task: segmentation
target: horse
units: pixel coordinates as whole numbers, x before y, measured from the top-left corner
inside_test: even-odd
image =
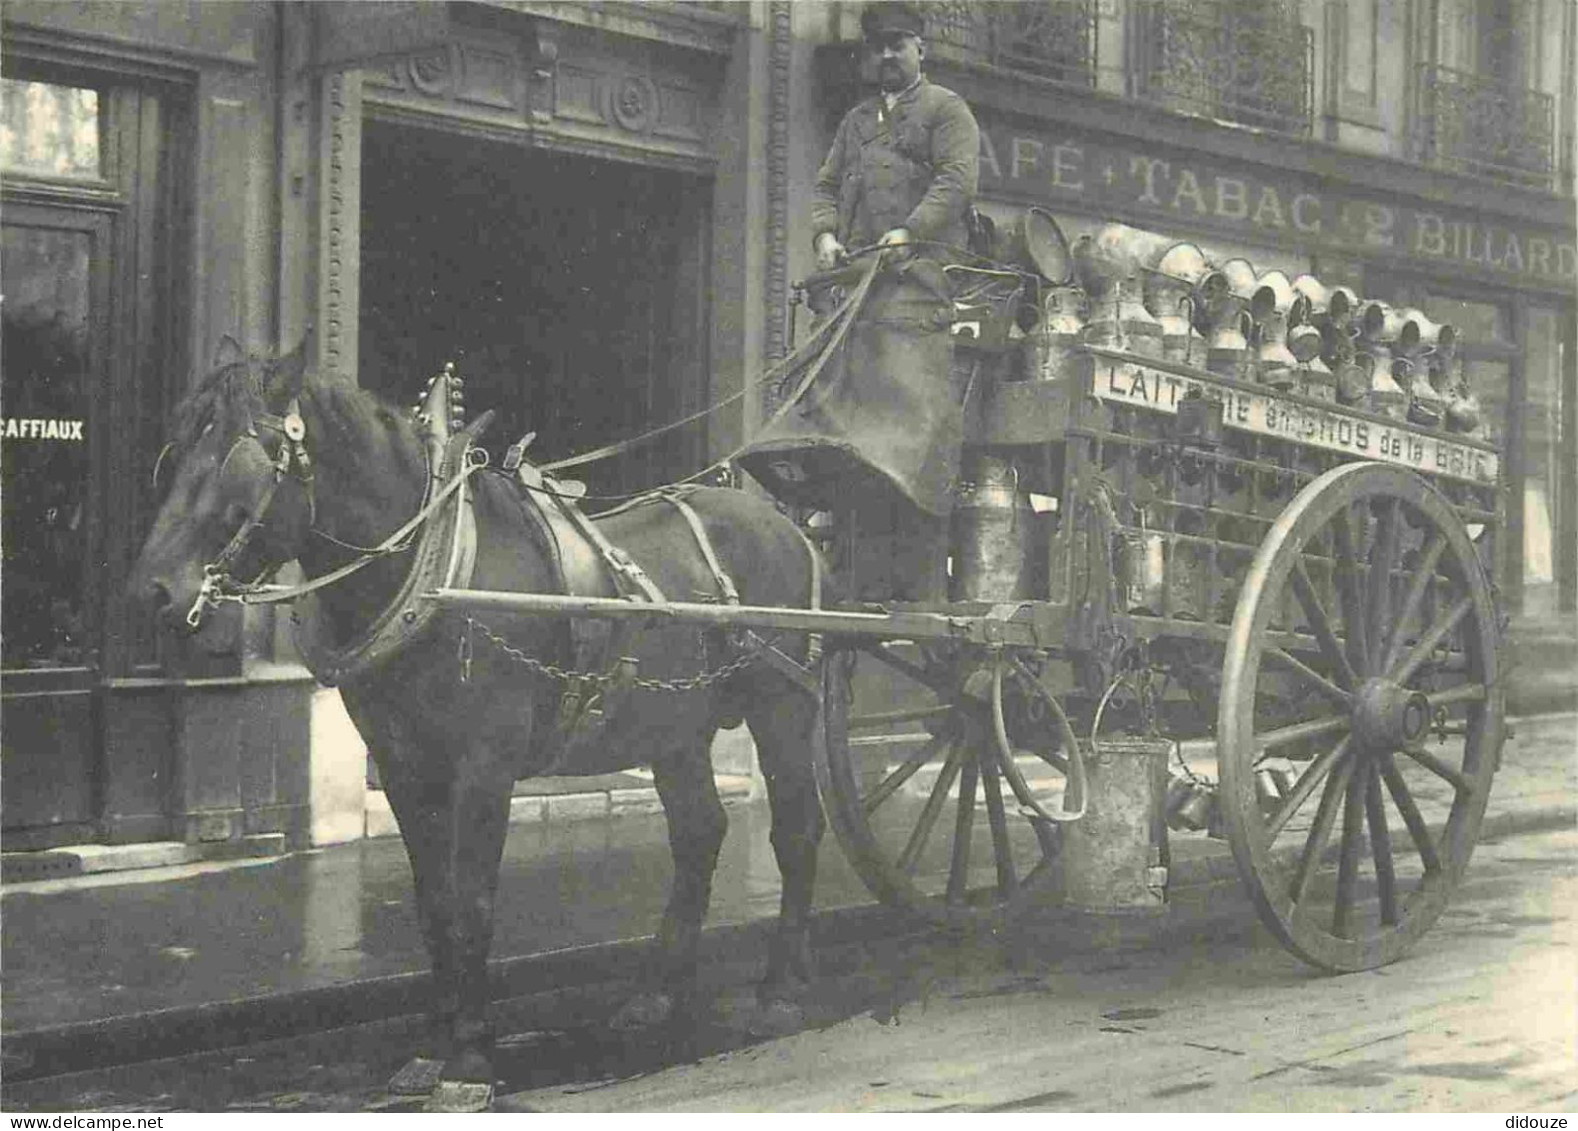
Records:
[[[779,913],[758,995],[765,1019],[793,1025],[810,978],[808,931],[818,844],[824,828],[811,757],[819,720],[817,701],[779,667],[739,659],[715,682],[694,679],[730,650],[720,633],[673,625],[648,628],[622,644],[644,678],[697,683],[685,691],[630,689],[608,745],[551,741],[564,690],[554,676],[573,656],[572,626],[562,618],[488,613],[487,628],[499,644],[480,638],[464,611],[445,608],[377,661],[341,681],[344,704],[374,758],[407,851],[433,982],[431,1058],[443,1060],[441,1083],[493,1086],[487,968],[498,876],[514,781],[546,773],[577,775],[648,765],[664,812],[675,872],[644,980],[612,1020],[619,1026],[655,1026],[674,1020],[695,990],[700,932],[727,823],[709,758],[717,730],[744,721],[754,740],[771,810],[771,841],[783,883]],[[415,568],[410,552],[367,553],[428,507],[432,456],[418,420],[348,381],[309,374],[302,351],[284,358],[244,359],[214,368],[177,408],[165,455],[175,470],[131,575],[130,593],[153,609],[160,626],[213,650],[225,633],[209,610],[217,582],[271,576],[283,563],[298,562],[317,603],[315,616],[336,640],[354,640],[387,609]],[[818,584],[816,552],[787,517],[766,500],[727,487],[704,487],[685,495],[717,558],[712,565],[681,508],[654,502],[594,520],[596,529],[637,563],[663,593],[685,600],[716,592],[720,565],[745,604],[810,607]],[[553,592],[557,576],[533,494],[504,472],[490,468],[469,476],[475,530],[474,589]],[[813,642],[800,633],[779,650],[809,664]],[[466,661],[456,660],[460,640],[472,642]]]

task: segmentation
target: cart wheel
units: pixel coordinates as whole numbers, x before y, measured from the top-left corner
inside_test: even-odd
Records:
[[[1063,757],[1053,750],[1052,727],[1026,724],[1026,705],[1037,697],[1026,694],[1018,672],[1004,678],[1004,700],[1015,757],[1004,762],[994,735],[990,671],[952,645],[918,645],[903,641],[866,644],[830,654],[824,667],[824,742],[816,752],[817,774],[827,816],[846,857],[874,896],[886,904],[907,908],[936,923],[959,926],[996,921],[1031,901],[1051,881],[1058,833],[1044,822],[1027,819],[1019,802],[1027,796],[1049,809],[1057,809]],[[1038,752],[1020,748],[1033,728],[1044,748]],[[865,699],[880,700],[881,710],[869,709]]]
[[[1238,870],[1265,924],[1299,957],[1323,969],[1349,972],[1383,965],[1401,957],[1441,914],[1473,851],[1503,741],[1503,698],[1497,671],[1498,623],[1484,567],[1458,514],[1429,484],[1411,471],[1361,462],[1335,468],[1308,485],[1276,520],[1244,578],[1224,661],[1217,729],[1221,811]]]

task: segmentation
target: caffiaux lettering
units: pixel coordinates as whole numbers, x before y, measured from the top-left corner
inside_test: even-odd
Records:
[[[1578,248],[1572,243],[1533,233],[1372,200],[1317,192],[1296,183],[1280,184],[1192,165],[1179,160],[1123,150],[1076,138],[1028,135],[987,128],[980,133],[982,182],[1003,181],[1044,196],[1055,206],[1059,199],[1088,198],[1087,203],[1124,203],[1176,218],[1247,227],[1272,235],[1307,236],[1360,251],[1393,252],[1536,279],[1570,280],[1578,276]]]
[[[0,438],[7,440],[40,440],[78,442],[84,442],[83,428],[85,423],[80,420],[67,420],[24,418],[5,418],[0,425]]]

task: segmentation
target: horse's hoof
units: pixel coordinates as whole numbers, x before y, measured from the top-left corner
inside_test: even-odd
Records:
[[[489,1111],[492,1106],[494,1090],[493,1084],[461,1081],[444,1080],[437,1085],[422,1108],[426,1113],[476,1113]]]
[[[667,1023],[674,1014],[675,1004],[673,997],[666,993],[655,992],[640,994],[629,1000],[618,1010],[609,1023],[611,1028],[624,1031],[653,1027]]]
[[[797,1002],[782,997],[760,1001],[747,1027],[747,1032],[754,1037],[780,1037],[799,1032],[805,1025],[805,1011]]]
[[[388,1094],[404,1096],[426,1095],[432,1092],[441,1079],[444,1061],[417,1057],[411,1060],[395,1073],[387,1085]]]

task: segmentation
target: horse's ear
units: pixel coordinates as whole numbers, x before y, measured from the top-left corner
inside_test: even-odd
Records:
[[[299,396],[301,392],[307,365],[308,345],[311,336],[310,330],[290,353],[280,357],[272,368],[268,391],[268,400],[283,402]]]
[[[211,369],[217,370],[240,364],[245,360],[244,351],[239,341],[233,336],[227,333],[222,335],[216,348]]]

